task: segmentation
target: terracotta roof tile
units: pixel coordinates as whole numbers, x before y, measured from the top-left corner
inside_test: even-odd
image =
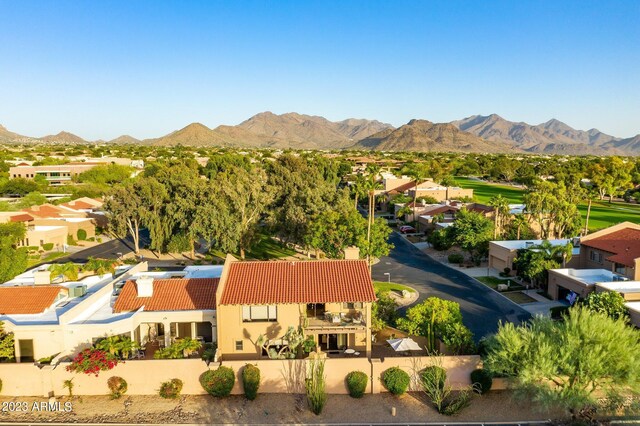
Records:
[[[31,215],[24,213],[26,214],[18,214],[10,217],[10,222],[26,222],[33,221],[34,219]]]
[[[640,257],[640,230],[636,229],[628,228],[582,242],[581,245],[612,253],[607,260],[631,267],[635,266],[634,260]]]
[[[178,279],[156,279],[153,283],[153,295],[149,297],[137,297],[137,287],[135,281],[128,281],[123,288],[114,305],[113,309],[114,313],[134,311],[143,306],[145,311],[173,311],[196,310],[213,310],[217,307],[215,297],[219,279],[205,278],[198,278],[186,279],[180,278]]]
[[[59,207],[52,205],[48,204],[44,204],[39,206],[35,206],[21,210],[33,216],[44,218],[49,217],[60,217],[62,212],[66,211]]]
[[[72,201],[65,203],[61,204],[61,205],[75,210],[82,209],[93,209],[95,206],[91,204],[81,201],[75,200],[77,201]]]
[[[222,294],[220,304],[258,304],[303,303],[360,302],[373,302],[376,298],[366,260],[327,260],[325,261],[264,261],[234,262],[229,265],[230,270]]]
[[[48,308],[53,305],[60,292],[69,292],[66,288],[59,286],[44,285],[42,286],[28,286],[0,287],[0,314],[12,315],[13,314],[38,314],[43,312]]]

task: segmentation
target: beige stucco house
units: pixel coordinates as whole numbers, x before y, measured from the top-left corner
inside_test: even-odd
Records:
[[[369,356],[371,349],[371,303],[376,299],[366,260],[358,260],[356,251],[353,259],[304,261],[240,261],[229,255],[226,260],[217,291],[218,350],[223,360],[245,359],[250,360],[269,357],[265,346],[280,347],[288,343],[281,338],[291,326],[296,329],[302,327],[306,336],[312,336],[321,350],[329,354],[353,353],[357,356]]]

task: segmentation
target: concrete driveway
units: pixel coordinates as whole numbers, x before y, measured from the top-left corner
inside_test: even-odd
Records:
[[[418,303],[428,297],[433,296],[448,300],[454,301],[460,304],[464,323],[474,334],[476,341],[486,335],[497,332],[498,321],[519,323],[531,319],[531,314],[506,298],[468,276],[456,270],[437,262],[425,254],[394,232],[389,239],[396,246],[387,257],[382,257],[378,263],[372,267],[373,280],[386,281],[385,271],[390,273],[391,281],[408,285],[416,289],[420,294]]]

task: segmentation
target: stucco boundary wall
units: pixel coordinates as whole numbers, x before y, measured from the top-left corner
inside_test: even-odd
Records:
[[[256,365],[261,371],[260,393],[305,393],[304,386],[309,360],[282,360],[226,361],[207,364],[199,359],[180,359],[176,360],[140,360],[121,363],[109,371],[101,372],[99,376],[71,373],[66,370],[67,363],[61,363],[54,367],[50,366],[39,367],[33,364],[0,364],[0,375],[3,385],[0,396],[55,396],[66,395],[68,391],[63,386],[65,380],[73,379],[74,395],[108,395],[107,379],[118,375],[128,382],[128,395],[157,395],[161,383],[178,377],[185,384],[181,393],[195,395],[206,394],[199,382],[200,375],[210,369],[215,369],[222,365],[232,368],[236,375],[236,381],[232,394],[243,394],[241,374],[246,363]],[[386,392],[381,380],[383,372],[392,367],[398,367],[407,372],[412,379],[410,390],[419,390],[418,372],[429,365],[439,365],[446,369],[449,382],[455,390],[470,385],[470,372],[482,365],[480,356],[443,356],[439,357],[389,357],[385,359],[349,358],[330,358],[325,360],[326,391],[331,394],[348,394],[345,379],[350,371],[363,371],[370,379],[366,393],[377,393]],[[504,382],[496,378],[493,389],[505,389]]]

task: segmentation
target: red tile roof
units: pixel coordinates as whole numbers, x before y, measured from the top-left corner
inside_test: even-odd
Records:
[[[376,298],[366,260],[322,260],[320,261],[255,261],[230,263],[228,275],[219,304],[262,304],[307,303],[356,302],[373,302]]]
[[[186,279],[180,278],[178,279],[156,279],[153,283],[153,295],[149,297],[137,297],[137,286],[135,281],[128,281],[123,288],[113,307],[113,312],[127,312],[136,310],[143,306],[145,311],[173,311],[196,310],[213,310],[217,307],[215,297],[219,279],[203,278],[196,278]]]
[[[87,203],[83,201],[75,200],[76,201],[72,201],[65,203],[61,203],[62,206],[76,210],[81,209],[93,209],[95,206],[91,204]]]
[[[24,213],[26,214],[21,214],[15,215],[10,217],[10,222],[26,222],[33,221],[34,219],[31,215]]]
[[[61,212],[66,211],[61,208],[53,205],[48,204],[44,204],[39,206],[35,206],[21,210],[31,215],[43,218],[52,217],[61,217]]]
[[[12,315],[13,314],[38,314],[43,312],[53,304],[61,291],[68,292],[67,288],[59,286],[44,285],[42,286],[28,286],[0,287],[0,314]]]
[[[636,266],[633,260],[640,257],[640,230],[636,229],[628,228],[582,242],[581,245],[605,251],[614,254],[606,259],[607,260],[632,267]]]

